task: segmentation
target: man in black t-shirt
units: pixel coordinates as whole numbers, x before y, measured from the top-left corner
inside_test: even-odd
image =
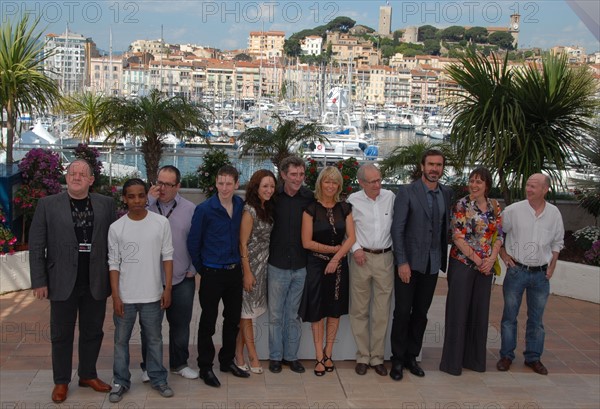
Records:
[[[307,205],[315,200],[313,193],[303,185],[305,177],[305,163],[300,157],[287,157],[280,163],[280,174],[283,184],[278,187],[274,199],[275,206],[273,230],[271,234],[268,273],[269,346],[269,370],[274,373],[280,373],[283,365],[288,365],[293,372],[302,373],[306,370],[298,360],[297,356],[301,335],[301,325],[298,316],[298,311],[303,290],[306,273],[306,252],[302,245],[301,234],[302,214]]]

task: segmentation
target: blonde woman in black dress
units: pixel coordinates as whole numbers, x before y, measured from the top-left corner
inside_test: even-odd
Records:
[[[315,193],[316,202],[311,203],[304,211],[302,222],[302,244],[308,250],[307,271],[304,290],[299,311],[299,315],[304,322],[311,322],[316,358],[314,373],[319,377],[335,369],[331,358],[339,324],[340,316],[348,313],[349,293],[349,274],[347,254],[356,239],[350,203],[340,201],[340,195],[342,188],[342,176],[338,169],[330,166],[323,169],[318,176]]]

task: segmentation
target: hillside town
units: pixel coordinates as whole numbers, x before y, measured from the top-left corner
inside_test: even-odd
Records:
[[[45,63],[46,73],[58,81],[62,92],[68,95],[83,91],[89,91],[106,95],[130,97],[147,95],[152,88],[171,96],[183,96],[194,102],[225,105],[231,104],[247,108],[265,99],[285,100],[308,113],[309,107],[322,106],[326,94],[332,87],[341,87],[350,93],[353,106],[392,106],[424,111],[442,110],[456,86],[446,73],[447,66],[458,63],[457,58],[466,47],[473,45],[487,53],[509,53],[509,64],[521,65],[525,61],[538,62],[543,52],[566,54],[571,65],[587,65],[600,79],[600,52],[587,55],[586,50],[578,46],[558,45],[549,50],[519,48],[520,14],[512,14],[504,27],[466,27],[452,26],[442,30],[431,26],[410,26],[392,30],[392,6],[381,6],[379,12],[379,26],[377,30],[362,25],[346,17],[338,17],[322,30],[305,30],[299,34],[280,31],[253,31],[248,34],[247,49],[223,50],[196,44],[171,44],[165,38],[133,41],[125,53],[105,52],[98,49],[93,39],[68,30],[59,34],[47,34],[45,49],[54,54]]]

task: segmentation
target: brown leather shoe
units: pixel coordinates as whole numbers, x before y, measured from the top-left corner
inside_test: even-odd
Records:
[[[81,379],[80,377],[79,382],[79,386],[82,387],[90,387],[96,391],[99,392],[107,393],[111,391],[111,386],[107,384],[98,378],[90,379]]]
[[[371,365],[371,369],[372,367],[378,375],[383,376],[387,376],[388,374],[388,372],[384,364],[379,364],[375,365]]]
[[[54,387],[51,397],[53,402],[56,403],[61,403],[65,401],[67,397],[68,388],[68,384],[56,384]]]
[[[525,365],[529,367],[535,372],[541,375],[547,375],[548,371],[546,367],[542,364],[540,360],[536,360],[538,361],[526,362],[525,361]]]
[[[366,374],[368,369],[368,365],[364,363],[357,363],[355,367],[355,372],[359,375],[364,375]]]
[[[506,357],[502,357],[497,363],[496,368],[497,366],[497,370],[502,371],[507,371],[509,370],[512,363],[512,361],[510,358]]]

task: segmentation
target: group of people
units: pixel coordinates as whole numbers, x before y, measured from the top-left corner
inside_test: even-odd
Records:
[[[162,360],[162,321],[165,311],[169,325],[169,371],[189,379],[201,378],[208,386],[219,387],[220,382],[212,368],[216,352],[213,343],[220,301],[223,305],[222,345],[218,354],[219,370],[243,378],[264,372],[254,343],[253,320],[267,312],[269,325],[269,372],[280,373],[284,365],[297,374],[306,372],[298,357],[302,322],[310,322],[315,352],[314,375],[321,376],[336,369],[332,358],[341,316],[348,314],[357,349],[355,372],[363,376],[372,368],[378,375],[388,376],[384,355],[391,303],[395,299],[390,341],[392,351],[390,377],[401,381],[404,368],[420,378],[425,374],[418,361],[439,271],[447,271],[448,285],[443,352],[439,370],[459,376],[464,368],[485,372],[488,320],[493,271],[499,255],[508,268],[503,288],[505,302],[501,330],[502,345],[497,370],[509,370],[517,343],[517,318],[523,294],[527,290],[528,319],[526,335],[525,364],[541,375],[548,372],[540,360],[544,341],[543,313],[559,251],[563,245],[564,230],[559,209],[544,200],[551,184],[547,175],[533,174],[527,181],[526,200],[501,209],[497,201],[489,198],[493,178],[487,168],[476,168],[469,176],[469,194],[454,204],[452,190],[439,182],[446,162],[443,153],[431,148],[421,157],[421,179],[399,187],[397,194],[382,188],[381,172],[373,163],[360,166],[357,176],[361,190],[342,198],[342,173],[329,165],[319,173],[314,193],[305,186],[305,161],[292,155],[279,164],[279,184],[271,170],[255,171],[247,185],[245,201],[234,194],[239,186],[239,172],[230,165],[223,166],[216,176],[216,194],[197,206],[180,196],[180,170],[170,165],[160,168],[155,186],[149,187],[140,178],[126,181],[121,192],[129,213],[117,220],[113,199],[89,192],[94,180],[92,167],[82,159],[71,162],[66,173],[67,191],[40,200],[30,229],[30,262],[33,293],[38,299],[49,298],[54,386],[51,399],[58,404],[68,398],[75,324],[79,315],[79,385],[109,394],[110,403],[119,402],[131,386],[129,342],[138,315],[142,345],[142,379],[165,398],[173,396]],[[112,293],[115,330],[113,387],[98,378],[96,364],[103,336],[106,300]],[[188,366],[190,328],[197,273],[201,276],[198,295],[201,308],[197,345],[199,373]],[[446,251],[451,237],[450,262]]]

